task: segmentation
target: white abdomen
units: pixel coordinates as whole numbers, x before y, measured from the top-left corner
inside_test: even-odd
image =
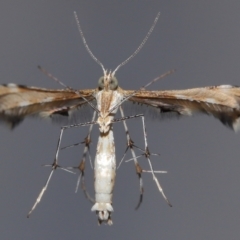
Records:
[[[95,203],[91,210],[97,212],[98,216],[99,223],[106,221],[110,226],[112,223],[110,215],[113,210],[112,203],[113,188],[115,180],[116,170],[116,163],[115,150],[114,139],[113,135],[112,126],[107,134],[101,133],[100,134],[97,146],[97,150],[94,167],[94,176],[95,198]]]

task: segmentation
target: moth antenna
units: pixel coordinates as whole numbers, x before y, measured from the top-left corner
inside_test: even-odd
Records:
[[[141,43],[131,56],[130,55],[127,59],[117,66],[115,70],[113,71],[112,76],[114,76],[117,70],[121,67],[127,63],[139,53],[139,52],[143,47],[147,41],[149,37],[153,31],[156,25],[160,15],[160,13],[159,11],[152,25],[147,34]]]
[[[89,54],[95,62],[97,62],[102,68],[105,76],[106,71],[103,65],[100,60],[98,60],[94,54],[93,54],[88,45],[82,30],[79,19],[78,18],[76,11],[74,11],[74,15],[78,28],[80,34],[83,42],[84,46]]]
[[[93,109],[99,113],[99,111],[88,99],[83,96],[82,95],[80,92],[68,86],[62,82],[57,78],[50,73],[46,70],[40,66],[38,66],[38,69],[42,72],[47,76],[62,86],[71,91],[73,91],[78,95],[84,99]],[[104,73],[105,75],[105,72]]]

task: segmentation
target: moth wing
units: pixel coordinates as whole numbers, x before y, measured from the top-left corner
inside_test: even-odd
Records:
[[[19,124],[26,117],[30,116],[49,117],[53,117],[56,115],[67,116],[71,115],[71,112],[88,104],[82,97],[86,98],[89,102],[90,101],[94,100],[93,94],[95,90],[94,89],[84,90],[78,90],[79,94],[73,90],[53,90],[41,88],[32,87],[28,87],[20,85],[12,84],[8,84],[4,85],[0,85],[0,120],[4,121],[12,128]]]
[[[213,116],[221,121],[225,125],[237,131],[240,129],[240,87],[228,85],[221,85],[219,86],[197,88],[182,90],[158,91],[150,91],[142,90],[138,92],[128,99],[130,102],[135,103],[153,108],[159,110],[157,114],[174,113],[178,116],[186,115],[189,116],[193,115],[195,113],[204,113]],[[131,95],[134,91],[129,90],[125,90],[124,94],[127,96]]]

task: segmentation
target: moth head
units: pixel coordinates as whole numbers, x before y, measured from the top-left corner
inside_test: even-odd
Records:
[[[111,70],[108,74],[107,71],[105,71],[103,76],[100,78],[99,77],[98,84],[98,89],[101,90],[105,89],[106,90],[111,90],[113,91],[117,89],[118,87],[118,81],[116,77],[111,73]]]

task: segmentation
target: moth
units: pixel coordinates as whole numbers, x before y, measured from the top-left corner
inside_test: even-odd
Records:
[[[119,122],[123,122],[127,138],[128,148],[132,153],[133,159],[140,182],[140,196],[139,205],[142,201],[143,189],[141,175],[144,171],[139,164],[134,149],[135,145],[131,139],[126,122],[129,118],[141,118],[143,125],[143,136],[145,147],[142,154],[148,161],[153,179],[169,206],[171,205],[155,175],[156,171],[153,170],[150,158],[152,154],[149,152],[144,119],[147,117],[140,113],[132,116],[125,116],[122,106],[128,102],[139,104],[141,106],[146,106],[157,111],[159,115],[169,113],[174,113],[179,116],[185,115],[190,116],[196,113],[203,113],[214,117],[235,131],[239,131],[240,125],[240,88],[236,86],[225,85],[197,88],[183,90],[149,91],[145,89],[150,85],[174,71],[170,71],[158,77],[138,90],[126,90],[121,88],[115,75],[118,69],[131,60],[141,49],[152,32],[158,20],[160,13],[157,14],[153,24],[142,42],[133,54],[119,65],[114,71],[110,71],[106,70],[102,63],[97,59],[88,46],[82,30],[76,13],[74,11],[74,15],[85,47],[90,55],[101,67],[103,71],[103,75],[98,81],[98,86],[94,89],[84,89],[76,90],[69,87],[41,68],[44,73],[64,87],[65,89],[55,90],[12,84],[4,84],[0,86],[0,120],[6,123],[12,128],[16,127],[20,123],[27,117],[37,116],[46,118],[60,115],[64,117],[69,117],[74,111],[81,111],[84,106],[94,109],[92,121],[84,123],[75,124],[61,127],[55,159],[51,165],[52,169],[46,183],[40,193],[28,216],[30,215],[40,201],[47,188],[53,173],[58,167],[70,172],[69,168],[60,167],[58,163],[58,158],[63,132],[67,129],[82,126],[89,126],[89,133],[84,142],[85,146],[83,158],[78,167],[82,176],[84,175],[85,161],[85,157],[88,150],[91,138],[90,137],[93,125],[98,125],[99,129],[99,135],[94,166],[94,181],[95,195],[94,204],[91,210],[96,212],[98,216],[98,224],[105,223],[112,225],[111,215],[113,211],[112,201],[112,197],[116,172],[116,160],[113,130],[114,123]],[[115,115],[120,108],[121,118],[116,120]],[[83,184],[83,189],[88,198],[91,199],[88,194]]]

